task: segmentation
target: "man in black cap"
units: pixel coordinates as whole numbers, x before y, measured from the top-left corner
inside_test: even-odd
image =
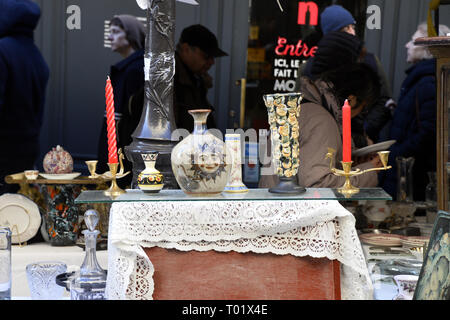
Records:
[[[215,58],[229,55],[219,48],[217,39],[214,34],[205,27],[198,24],[185,28],[182,32],[175,53],[176,66],[174,84],[174,115],[177,128],[182,128],[187,129],[190,133],[193,129],[193,118],[189,115],[188,110],[195,109],[211,109],[212,111],[208,118],[207,129],[216,128],[214,117],[214,108],[208,100],[207,95],[208,89],[212,87],[212,77],[207,73],[215,62]]]

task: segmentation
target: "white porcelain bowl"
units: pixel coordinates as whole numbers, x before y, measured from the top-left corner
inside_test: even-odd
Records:
[[[25,177],[29,180],[36,180],[39,174],[39,171],[37,170],[25,170],[24,173]]]

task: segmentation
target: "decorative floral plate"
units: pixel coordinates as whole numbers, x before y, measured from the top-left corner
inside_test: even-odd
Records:
[[[10,194],[8,193],[0,196],[0,225],[8,227],[12,231],[11,242],[14,244],[22,243],[31,239],[37,234],[41,224],[41,217],[38,206],[32,201],[26,197],[20,194]]]
[[[362,243],[379,246],[387,246],[391,247],[400,246],[402,245],[402,242],[403,236],[395,234],[383,234],[367,233],[365,234],[361,234],[359,237]]]
[[[387,151],[391,145],[392,146],[396,141],[397,140],[388,140],[390,141],[386,141],[375,144],[370,145],[366,147],[355,150],[352,152],[352,156],[356,156],[357,157],[381,151]]]

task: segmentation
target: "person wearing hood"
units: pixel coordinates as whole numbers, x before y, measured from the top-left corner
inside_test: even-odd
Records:
[[[310,188],[339,188],[345,183],[345,177],[336,176],[330,170],[330,162],[325,157],[330,147],[336,150],[334,162],[338,170],[342,156],[342,107],[347,99],[351,107],[351,114],[352,118],[358,115],[379,96],[379,80],[376,74],[368,65],[358,63],[344,65],[321,75],[318,79],[314,81],[307,77],[301,77],[301,91],[303,95],[299,117],[299,169],[297,175],[300,184]],[[371,172],[357,176],[351,178],[352,184],[358,187],[376,187],[378,183],[377,172]],[[274,174],[260,176],[259,188],[269,188],[277,185],[279,178]],[[357,164],[353,168],[363,170],[382,166],[379,156],[375,156],[368,161]],[[354,148],[354,143],[352,138],[352,148]]]
[[[427,173],[436,171],[436,91],[436,60],[426,47],[413,45],[416,38],[428,36],[427,23],[422,23],[406,45],[407,53],[407,62],[413,65],[406,70],[406,77],[402,84],[397,106],[395,110],[388,138],[397,141],[389,148],[390,154],[388,164],[393,166],[389,171],[380,173],[380,186],[396,200],[405,200],[398,199],[397,188],[397,157],[414,157],[415,161],[412,169],[413,183],[413,201],[425,201],[425,188],[429,181]],[[439,32],[440,36],[445,36],[450,30],[446,25],[440,25]]]
[[[117,132],[117,149],[121,148],[124,153],[124,147],[132,143],[132,135],[140,120],[143,104],[130,103],[133,97],[143,90],[145,82],[144,67],[145,30],[143,24],[134,16],[125,14],[114,16],[110,23],[110,33],[108,38],[111,42],[111,51],[119,53],[123,60],[110,67],[110,75],[114,96],[115,115]],[[106,113],[105,111],[98,147],[98,170],[102,173],[109,170],[108,163],[107,134]],[[132,174],[118,180],[119,186],[123,188],[128,187],[131,183]],[[126,159],[124,159],[124,166],[126,171],[131,170],[132,164]]]
[[[34,168],[40,153],[39,137],[43,119],[47,84],[49,77],[49,68],[41,53],[34,43],[33,34],[41,15],[41,10],[37,4],[28,0],[0,0],[0,194],[7,193],[15,193],[18,189],[18,185],[7,185],[4,180],[5,176]]]

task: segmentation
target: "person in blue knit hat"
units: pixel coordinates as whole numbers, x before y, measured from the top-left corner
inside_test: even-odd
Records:
[[[309,59],[307,63],[302,65],[299,69],[299,76],[296,83],[296,90],[298,90],[300,85],[300,77],[305,76],[314,79],[320,76],[320,73],[348,61],[349,59],[354,60],[349,62],[362,62],[370,66],[379,75],[381,86],[381,95],[377,102],[372,105],[366,112],[352,119],[352,134],[357,148],[361,148],[373,143],[375,143],[385,140],[387,135],[387,128],[392,118],[392,110],[395,106],[390,87],[388,83],[387,78],[380,61],[374,54],[367,52],[366,48],[362,46],[361,52],[358,57],[349,56],[337,59],[337,52],[343,53],[341,46],[347,46],[348,39],[337,35],[341,33],[356,37],[356,21],[352,14],[346,9],[339,5],[332,5],[325,8],[320,17],[320,23],[322,31],[324,35],[322,39],[319,43],[319,48],[315,57]],[[330,42],[332,37],[334,42],[340,41],[340,44]],[[321,45],[325,47],[320,49]]]
[[[344,31],[351,34],[356,35],[355,24],[356,26],[356,21],[350,12],[341,6],[339,5],[331,5],[324,10],[321,15],[321,26],[323,34],[325,35],[333,31]]]

